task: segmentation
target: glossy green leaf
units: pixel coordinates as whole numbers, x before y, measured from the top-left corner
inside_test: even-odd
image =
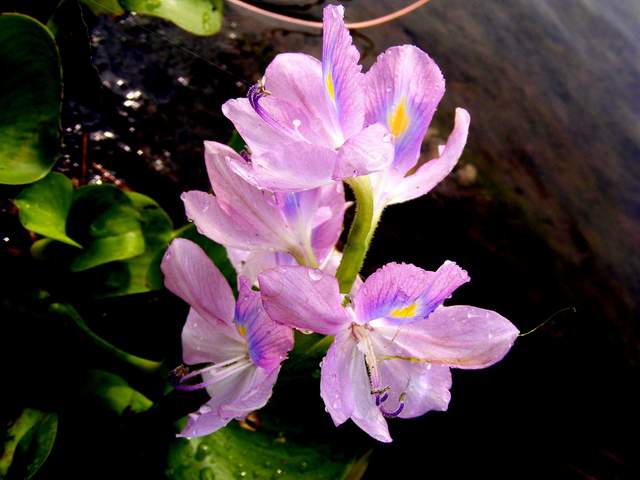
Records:
[[[225,247],[211,240],[198,232],[194,224],[190,223],[173,232],[174,238],[184,238],[192,241],[197,244],[203,249],[218,268],[234,290],[236,289],[237,274],[228,257]]]
[[[114,262],[99,268],[92,272],[93,281],[96,285],[95,295],[101,297],[133,294],[146,292],[163,288],[163,279],[160,269],[161,259],[172,237],[173,229],[172,221],[163,209],[152,199],[144,195],[133,192],[126,193],[138,215],[145,242],[145,251],[141,254],[121,262]]]
[[[125,10],[121,6],[118,0],[79,0],[84,4],[96,15],[105,14],[109,15],[118,16],[124,14]]]
[[[222,479],[241,478],[249,480],[258,479],[297,479],[332,480],[339,479],[346,475],[352,465],[346,460],[332,455],[327,446],[312,445],[304,446],[292,442],[275,432],[269,432],[262,429],[256,432],[242,429],[233,421],[229,426],[209,436],[176,440],[172,446],[169,456],[167,475],[171,480],[212,479]]]
[[[83,393],[89,397],[96,399],[101,406],[119,415],[121,415],[126,412],[138,413],[146,411],[153,405],[152,401],[128,385],[124,379],[117,375],[105,371],[97,370],[90,370],[82,388]]]
[[[193,34],[206,36],[215,34],[220,30],[222,22],[222,0],[120,0],[120,4],[127,10],[135,12],[159,17],[170,21]]]
[[[1,14],[0,19],[0,70],[4,73],[0,77],[0,184],[24,184],[36,181],[44,177],[55,163],[58,153],[60,133],[60,114],[62,90],[62,77],[59,56],[54,39],[46,27],[32,18],[18,14]]]
[[[15,203],[19,210],[19,217],[22,224],[25,228],[46,237],[60,241],[76,247],[81,246],[66,235],[66,221],[71,205],[73,194],[73,188],[70,180],[63,174],[52,172],[44,178],[25,188],[16,198]]]
[[[75,191],[74,198],[68,222],[70,234],[85,246],[85,250],[72,261],[70,269],[77,272],[85,270],[114,261],[128,259],[144,253],[145,243],[138,213],[135,209],[133,203],[127,195],[116,187],[111,185],[91,185],[82,187]]]
[[[47,459],[53,447],[57,433],[58,419],[56,413],[48,413],[33,409],[25,409],[8,430],[3,453],[0,459],[0,478],[15,479],[31,479]]]

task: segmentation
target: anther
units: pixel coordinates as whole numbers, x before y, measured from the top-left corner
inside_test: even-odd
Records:
[[[399,397],[399,404],[397,408],[393,411],[389,411],[385,409],[382,405],[379,406],[381,413],[386,417],[397,417],[403,410],[405,406],[406,393],[404,391]]]

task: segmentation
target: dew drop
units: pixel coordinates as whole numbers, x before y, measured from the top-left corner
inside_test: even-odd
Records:
[[[295,129],[299,128],[302,124],[302,123],[299,119],[295,119],[292,122],[293,125]]]
[[[199,479],[202,480],[214,480],[215,478],[215,474],[211,468],[210,467],[206,467],[202,469],[201,469],[199,473]]]
[[[195,456],[196,460],[200,461],[204,460],[207,456],[211,454],[211,450],[209,446],[205,443],[201,443],[197,448]]]
[[[309,279],[313,281],[317,281],[321,279],[322,278],[322,274],[321,271],[314,269],[309,269],[308,272]]]

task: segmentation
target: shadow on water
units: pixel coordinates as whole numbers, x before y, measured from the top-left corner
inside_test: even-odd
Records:
[[[376,447],[366,478],[442,477],[577,478],[628,478],[637,472],[629,441],[637,432],[638,311],[635,300],[640,292],[640,195],[638,91],[640,74],[640,7],[631,0],[604,3],[593,0],[487,2],[478,0],[434,0],[431,4],[392,24],[356,33],[355,37],[368,67],[387,46],[411,42],[426,50],[439,63],[447,80],[447,91],[424,147],[425,155],[447,137],[456,105],[471,111],[472,125],[468,146],[456,172],[428,196],[386,211],[366,265],[367,274],[388,261],[406,261],[431,269],[452,258],[469,271],[473,282],[459,291],[452,301],[496,309],[525,332],[564,307],[575,307],[577,313],[563,313],[538,332],[520,339],[504,363],[480,372],[455,371],[451,405],[447,413],[431,413],[417,420],[392,422],[393,445]],[[90,159],[112,170],[133,188],[157,198],[179,224],[184,220],[179,194],[182,190],[208,188],[202,160],[202,140],[229,138],[232,125],[221,115],[220,106],[226,99],[242,95],[276,53],[292,49],[318,55],[321,39],[318,32],[299,32],[228,7],[222,34],[211,38],[195,38],[163,22],[148,18],[97,19],[90,25],[93,65],[69,67],[85,73],[80,83],[69,83],[64,118],[66,159],[63,168],[77,174],[83,133],[88,135]],[[346,2],[350,21],[384,14],[404,1]],[[300,9],[291,2],[276,2],[289,13],[319,18],[319,1]],[[72,31],[65,42],[75,43]]]

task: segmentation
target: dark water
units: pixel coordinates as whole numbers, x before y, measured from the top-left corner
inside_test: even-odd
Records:
[[[455,106],[467,107],[472,117],[470,139],[459,169],[430,195],[386,211],[366,266],[367,273],[389,261],[405,261],[433,269],[445,259],[455,260],[469,271],[473,282],[457,293],[454,301],[498,310],[525,332],[562,308],[575,307],[576,313],[564,312],[536,333],[520,339],[505,361],[489,370],[455,373],[449,413],[431,413],[417,420],[392,422],[393,445],[381,447],[343,426],[335,435],[351,435],[374,450],[367,478],[631,478],[639,473],[632,440],[638,429],[638,295],[640,291],[640,169],[636,163],[640,158],[640,6],[633,0],[600,3],[594,0],[503,1],[433,0],[429,5],[391,24],[354,34],[367,66],[388,46],[410,42],[424,49],[438,62],[447,80],[447,91],[425,145],[425,153],[449,134]],[[214,38],[195,38],[161,21],[140,17],[87,19],[92,42],[93,65],[72,61],[83,56],[82,31],[66,33],[67,62],[77,75],[67,79],[65,168],[77,175],[82,133],[89,134],[89,160],[102,164],[134,189],[152,196],[181,224],[184,219],[178,196],[182,190],[207,187],[202,161],[202,139],[227,140],[232,127],[220,113],[220,106],[227,98],[243,95],[277,52],[296,50],[318,55],[321,43],[319,32],[298,30],[227,7],[224,31]],[[407,2],[354,0],[346,3],[348,20],[362,20],[383,14]],[[319,18],[321,1],[308,6],[279,1],[274,8],[302,17]]]

